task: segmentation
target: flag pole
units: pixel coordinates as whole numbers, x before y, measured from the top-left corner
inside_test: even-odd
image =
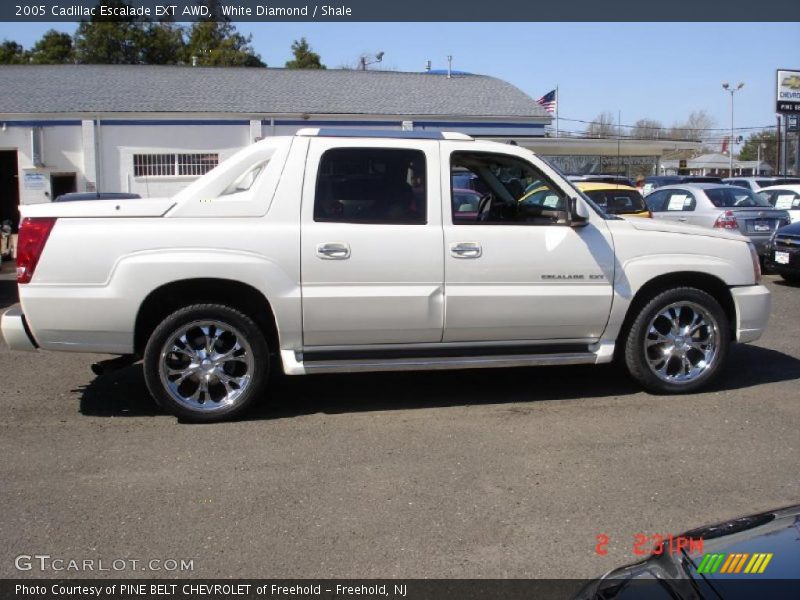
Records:
[[[556,114],[556,126],[555,133],[556,133],[555,137],[558,138],[559,136],[559,89],[557,84],[556,89],[556,98],[555,96],[556,104],[555,110]]]

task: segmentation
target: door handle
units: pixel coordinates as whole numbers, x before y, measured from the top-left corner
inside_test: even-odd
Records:
[[[316,246],[316,254],[318,258],[329,260],[342,260],[350,258],[350,249],[349,244],[337,242],[332,242],[330,243],[321,243]]]
[[[680,222],[687,222],[688,220],[688,218],[684,217],[679,217],[677,220]]]
[[[450,245],[450,252],[452,257],[459,258],[479,258],[482,254],[482,248],[479,243],[471,242],[458,242]]]

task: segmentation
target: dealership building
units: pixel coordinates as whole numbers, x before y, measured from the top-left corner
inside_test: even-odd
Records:
[[[523,145],[552,158],[568,170],[624,172],[643,161],[651,165],[655,173],[663,152],[679,148],[680,143],[564,139],[545,137],[552,118],[534,99],[507,82],[484,75],[344,70],[306,70],[118,65],[24,65],[0,67],[0,220],[18,221],[17,204],[49,202],[60,194],[76,191],[134,192],[146,197],[173,194],[244,146],[268,136],[291,134],[303,127],[337,127],[400,130],[448,130]]]

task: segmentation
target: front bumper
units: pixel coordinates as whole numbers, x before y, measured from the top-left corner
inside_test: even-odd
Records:
[[[35,351],[38,347],[30,332],[19,304],[16,304],[5,311],[0,320],[0,327],[3,337],[11,350],[28,351]]]
[[[741,342],[750,342],[759,339],[766,329],[771,309],[771,293],[764,285],[753,285],[751,286],[735,287],[730,289],[732,296],[736,314],[736,341]]]
[[[794,244],[789,245],[783,244],[779,246],[772,242],[768,245],[765,261],[765,266],[772,271],[792,275],[796,275],[800,274],[800,245]],[[775,252],[782,252],[788,254],[789,263],[779,263],[775,262]]]

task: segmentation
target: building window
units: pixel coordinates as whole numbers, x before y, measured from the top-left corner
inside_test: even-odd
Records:
[[[171,154],[137,154],[133,156],[134,172],[134,177],[170,176],[175,174],[175,155]]]
[[[203,175],[218,165],[219,161],[219,155],[215,153],[183,153],[157,154],[133,154],[134,177],[141,177],[199,176]]]
[[[203,175],[218,165],[219,161],[218,154],[202,154],[196,153],[194,154],[177,154],[177,161],[178,175],[185,176],[198,176]]]

